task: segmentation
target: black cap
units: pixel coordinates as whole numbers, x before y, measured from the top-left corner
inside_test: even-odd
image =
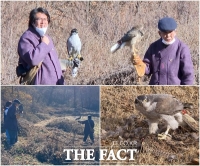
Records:
[[[158,29],[163,32],[170,31],[172,31],[176,29],[177,28],[177,24],[175,20],[173,18],[169,17],[165,17],[161,19],[160,19],[158,23]]]
[[[12,102],[18,103],[16,104],[21,104],[19,100],[17,99],[16,99]]]

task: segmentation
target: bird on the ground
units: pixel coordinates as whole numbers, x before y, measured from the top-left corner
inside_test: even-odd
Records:
[[[75,119],[76,120],[80,120],[81,118],[81,116],[80,116]]]
[[[149,134],[153,134],[157,133],[159,120],[162,119],[167,123],[167,129],[164,133],[160,134],[158,134],[158,139],[165,139],[169,136],[171,137],[168,133],[170,129],[174,130],[178,128],[178,126],[184,124],[185,121],[190,127],[190,125],[192,117],[186,117],[182,113],[183,109],[189,105],[183,103],[171,95],[167,94],[150,94],[148,95],[140,95],[136,97],[135,102],[135,108],[144,115],[148,119],[149,129]],[[188,122],[183,119],[187,118]]]
[[[78,31],[75,27],[73,30],[72,28],[69,38],[67,40],[67,48],[69,59],[72,63],[72,76],[75,77],[76,77],[78,70],[78,69],[80,65],[80,61],[84,60],[83,59],[83,56],[82,58],[80,51],[81,53],[81,50],[82,46],[81,41],[78,34]]]
[[[116,44],[111,47],[111,53],[113,53],[117,51],[119,49],[123,48],[125,46],[129,46],[134,53],[136,52],[135,45],[137,41],[141,39],[143,35],[144,35],[142,31],[143,27],[141,26],[136,26],[134,27],[125,34],[124,35],[120,40],[118,40]]]

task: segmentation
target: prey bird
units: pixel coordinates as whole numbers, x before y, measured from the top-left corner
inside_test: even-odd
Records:
[[[134,54],[136,51],[135,45],[137,41],[141,39],[143,36],[144,35],[142,31],[143,27],[141,26],[136,26],[134,27],[125,34],[124,35],[120,40],[118,40],[116,44],[111,47],[111,53],[113,53],[117,51],[119,49],[123,48],[125,46],[129,46]]]
[[[195,120],[187,114],[187,116],[185,116],[182,112],[188,105],[190,108],[190,105],[185,104],[180,101],[171,95],[167,94],[151,94],[149,95],[141,95],[136,97],[135,102],[135,108],[145,116],[149,121],[148,120],[149,126],[149,134],[153,134],[157,133],[159,120],[161,119],[165,120],[165,121],[167,125],[167,129],[164,133],[160,134],[158,134],[158,139],[166,139],[168,135],[169,136],[170,136],[168,133],[170,129],[174,130],[178,128],[178,126],[183,124],[186,123],[191,127],[193,124]]]

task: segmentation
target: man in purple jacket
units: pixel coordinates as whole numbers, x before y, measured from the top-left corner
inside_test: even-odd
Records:
[[[42,64],[35,77],[33,81],[33,84],[38,85],[40,84],[45,85],[63,85],[64,83],[64,79],[62,74],[61,67],[59,62],[57,53],[53,44],[53,42],[51,38],[47,35],[46,34],[47,29],[50,22],[50,16],[47,10],[43,8],[38,8],[34,9],[30,12],[29,21],[29,26],[28,30],[24,32],[19,41],[18,46],[18,53],[20,57],[19,59],[19,63],[23,64],[24,68],[30,69],[34,66],[36,66],[41,62],[43,63]]]
[[[158,23],[159,34],[161,38],[151,44],[144,56],[143,62],[146,64],[145,73],[145,74],[150,75],[151,75],[151,78],[149,84],[152,85],[192,85],[194,82],[194,74],[193,63],[192,63],[190,51],[187,45],[185,44],[177,38],[175,37],[176,35],[176,31],[177,25],[176,21],[172,18],[168,17],[163,17],[165,18],[160,19]],[[135,63],[138,64],[138,63],[142,63],[140,59],[135,59]]]

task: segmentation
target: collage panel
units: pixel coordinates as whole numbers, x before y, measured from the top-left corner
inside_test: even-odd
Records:
[[[21,84],[32,85],[136,85],[140,84],[145,85],[199,85],[199,79],[198,73],[199,65],[199,1],[103,1],[2,1],[1,6],[2,15],[1,20],[1,45],[3,46],[1,50],[1,85],[17,85]]]
[[[100,117],[99,109],[100,105],[100,90],[98,86],[65,86],[61,87],[51,86],[1,86],[1,103],[2,107],[1,116],[1,165],[99,165],[98,153],[100,145],[99,143]]]
[[[1,122],[1,165],[199,165],[199,1],[1,1]]]
[[[199,87],[195,86],[114,86],[101,86],[101,143],[102,157],[101,164],[104,165],[180,165],[194,165],[198,164],[199,156]]]

